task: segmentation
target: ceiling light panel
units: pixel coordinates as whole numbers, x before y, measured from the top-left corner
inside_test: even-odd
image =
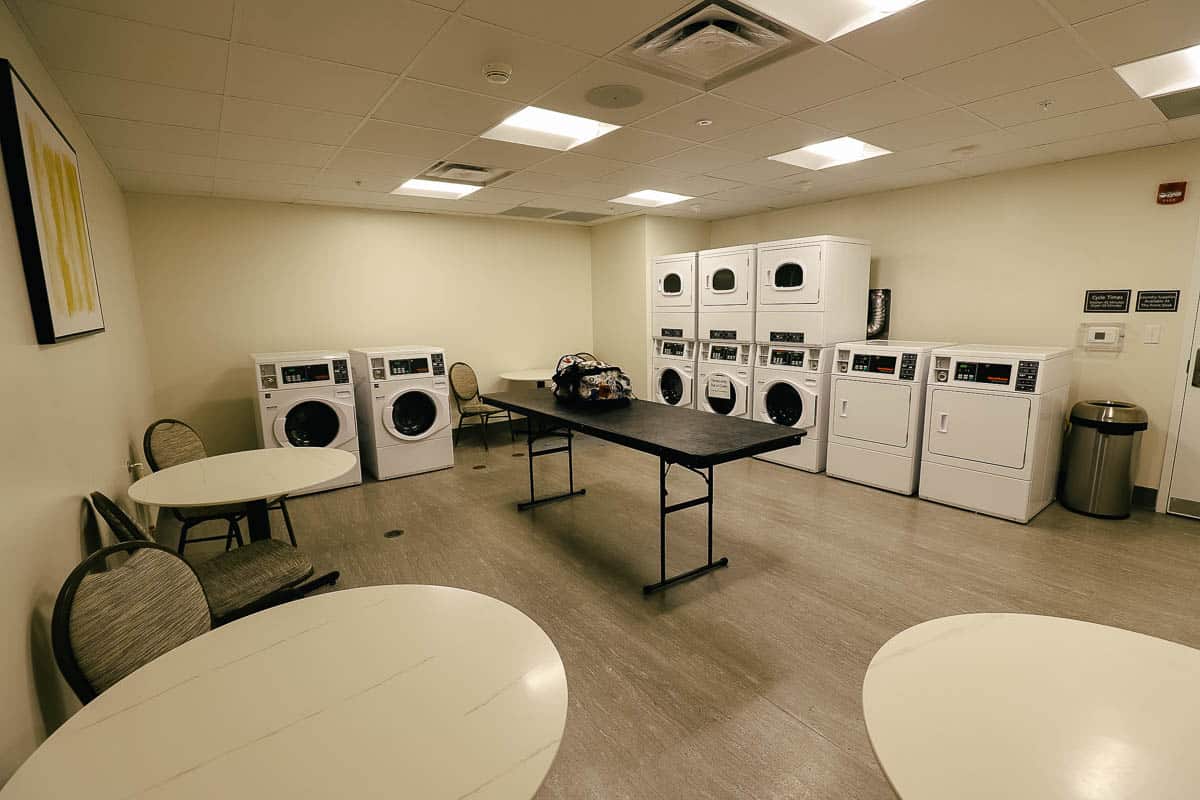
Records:
[[[878,21],[919,3],[924,0],[750,0],[746,4],[784,24],[801,31],[822,42],[826,42]]]
[[[623,196],[611,199],[610,202],[646,207],[659,207],[673,204],[692,199],[694,197],[650,189],[644,189]]]
[[[562,151],[566,151],[618,129],[621,126],[532,106],[528,106],[481,135],[483,138]]]
[[[819,170],[890,154],[891,151],[875,146],[851,137],[840,138],[817,143],[791,151],[770,156],[770,160],[781,162],[813,170]]]
[[[480,186],[469,185],[449,182],[418,179],[410,179],[392,191],[391,194],[409,196],[444,199],[460,199],[479,190]]]
[[[1116,71],[1129,86],[1142,98],[1150,98],[1194,88],[1200,86],[1200,44],[1199,45],[1115,67]]]

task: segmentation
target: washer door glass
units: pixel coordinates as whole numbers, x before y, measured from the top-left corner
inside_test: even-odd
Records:
[[[804,400],[794,386],[786,383],[776,383],[767,391],[765,399],[765,406],[769,419],[780,426],[794,427],[804,413]]]
[[[707,380],[705,388],[706,401],[711,409],[718,414],[727,415],[731,413],[734,409],[737,401],[737,385],[731,380],[729,383],[729,398],[715,397],[709,392]]]
[[[299,403],[287,412],[284,429],[286,437],[291,445],[297,447],[327,447],[336,439],[340,431],[341,423],[338,413],[329,405],[319,401],[311,400]]]
[[[682,401],[684,389],[683,380],[676,369],[665,369],[660,376],[659,383],[659,390],[664,403],[672,405],[677,405]]]
[[[431,396],[419,391],[410,391],[395,398],[392,407],[392,421],[396,431],[405,436],[414,437],[428,432],[435,424],[437,417],[437,407]]]

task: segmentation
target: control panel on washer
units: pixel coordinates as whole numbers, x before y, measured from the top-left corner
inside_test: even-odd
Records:
[[[258,363],[258,380],[260,389],[269,391],[281,388],[295,388],[303,386],[319,386],[351,383],[349,361],[343,358],[309,362],[294,362],[282,364],[270,363]]]
[[[693,360],[695,343],[689,340],[655,339],[655,353],[656,357],[686,360]]]
[[[744,343],[733,343],[727,344],[715,342],[707,342],[702,344],[701,359],[709,362],[727,364],[749,365],[750,360],[750,351],[751,345]]]

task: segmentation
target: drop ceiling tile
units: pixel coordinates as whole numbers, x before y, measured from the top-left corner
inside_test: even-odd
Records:
[[[1018,125],[1005,129],[1016,137],[1023,146],[1042,145],[1053,142],[1075,139],[1164,122],[1163,114],[1148,100],[1135,100],[1048,119]]]
[[[218,39],[149,25],[65,7],[40,0],[21,0],[19,7],[49,67],[210,92],[222,92],[225,78],[227,43]]]
[[[1034,0],[926,0],[926,1],[834,40],[837,46],[873,64],[902,76],[908,76],[1000,47],[1057,28],[1055,20]]]
[[[1145,0],[1049,0],[1069,22],[1075,23],[1143,2]]]
[[[656,188],[675,193],[696,197],[717,193],[743,187],[745,184],[735,181],[703,175],[695,175],[684,177],[667,179],[655,185]]]
[[[536,99],[536,105],[558,111],[620,125],[627,125],[642,118],[668,108],[699,94],[696,89],[609,61],[595,62],[547,94]],[[605,108],[591,104],[586,98],[588,91],[596,87],[609,85],[629,85],[641,90],[644,98],[636,106],[621,109]]]
[[[328,205],[376,208],[380,208],[390,205],[394,197],[385,192],[379,192],[328,187],[308,187],[301,194],[299,200],[303,202],[311,202]]]
[[[320,170],[316,167],[225,159],[217,159],[214,176],[221,179],[274,182],[292,184],[306,184],[313,180]]]
[[[1165,124],[1153,124],[1125,130],[1105,133],[1076,139],[1049,143],[1041,148],[1048,153],[1063,160],[1080,158],[1107,153],[1167,144],[1173,141],[1169,130]]]
[[[761,186],[747,186],[715,193],[709,197],[714,200],[733,203],[747,203],[762,206],[770,206],[772,202],[778,202],[793,196],[793,193]]]
[[[535,200],[537,206],[560,208],[567,211],[577,211],[588,213],[608,215],[628,211],[629,207],[580,197],[561,195],[541,195]]]
[[[959,162],[966,160],[1018,150],[1022,147],[1020,139],[1007,131],[989,131],[952,139],[904,151],[898,160],[915,168],[933,165]]]
[[[528,170],[516,172],[496,182],[495,186],[502,188],[544,194],[548,193],[555,194],[566,193],[566,189],[578,180],[575,178],[549,174]]]
[[[568,152],[553,157],[537,166],[537,172],[577,179],[598,179],[630,166],[627,163],[603,158]]]
[[[853,133],[925,115],[948,107],[949,103],[916,87],[904,82],[893,82],[798,113],[796,119],[843,133]]]
[[[1181,142],[1200,137],[1200,116],[1194,116],[1167,121],[1167,125],[1174,139]]]
[[[444,130],[476,136],[488,130],[523,107],[518,103],[410,79],[403,79],[374,113],[374,117],[388,121]]]
[[[217,151],[217,132],[175,126],[80,114],[80,119],[94,144],[113,147],[203,156],[215,156]]]
[[[413,157],[357,150],[347,148],[342,150],[325,166],[328,172],[362,175],[391,176],[404,179],[416,176],[432,166],[434,161]]]
[[[895,152],[906,150],[937,142],[994,130],[989,124],[960,109],[955,108],[861,132],[857,138]]]
[[[232,28],[234,0],[206,0],[198,3],[193,0],[54,0],[58,5],[105,14],[116,17],[219,38],[228,38]]]
[[[500,141],[493,140],[475,139],[451,153],[448,157],[455,161],[476,165],[498,167],[515,170],[528,168],[545,161],[555,155],[557,151]]]
[[[966,110],[978,115],[999,126],[1006,127],[1046,119],[1135,99],[1135,95],[1120,77],[1110,69],[1105,69],[980,101],[966,106]],[[1043,111],[1041,103],[1051,101],[1051,105]]]
[[[740,152],[704,145],[699,145],[669,156],[652,161],[652,165],[689,174],[698,174],[749,161],[752,157]]]
[[[644,163],[685,150],[693,146],[693,142],[629,127],[619,129],[573,149],[577,153],[633,162]]]
[[[1065,30],[1057,30],[916,75],[908,79],[911,83],[960,105],[974,101],[1090,72],[1102,66],[1094,57],[1077,44],[1072,34]]]
[[[1118,65],[1194,45],[1200,42],[1200,19],[1195,0],[1150,0],[1081,23],[1074,28],[1110,65]]]
[[[619,170],[604,177],[603,182],[630,186],[634,192],[641,189],[656,189],[667,182],[682,179],[689,176],[674,171],[658,167],[643,165],[626,165],[626,168]]]
[[[386,122],[378,120],[368,120],[345,145],[352,148],[434,159],[439,159],[470,141],[471,137],[444,131]]]
[[[1041,148],[1036,147],[970,158],[948,166],[955,171],[967,175],[980,175],[1035,166],[1053,162],[1056,158]]]
[[[644,188],[640,183],[626,181],[622,182],[611,182],[606,179],[602,181],[581,181],[570,186],[562,193],[574,197],[582,197],[600,201],[608,201],[616,197]]]
[[[850,184],[846,188],[851,195],[864,194],[908,188],[920,185],[950,181],[963,177],[945,166],[931,166],[907,172],[873,178]]]
[[[211,157],[102,146],[97,147],[113,170],[127,170],[202,176],[210,176],[214,175],[215,159]]]
[[[714,91],[718,95],[783,114],[792,114],[887,83],[890,79],[884,72],[854,57],[829,46],[819,46],[782,59],[729,82]]]
[[[587,65],[592,60],[589,56],[470,19],[456,18],[446,24],[416,60],[409,71],[409,77],[513,100],[529,101],[547,91]],[[506,63],[514,69],[510,83],[502,85],[488,83],[483,77],[482,70],[487,63]]]
[[[78,114],[86,114],[212,130],[216,130],[220,119],[222,97],[218,95],[67,71],[55,71],[53,75],[56,84],[63,93],[71,107]]]
[[[868,179],[908,172],[929,165],[928,159],[906,153],[896,153],[829,168],[815,172],[820,178],[822,184],[830,183],[843,185]]]
[[[306,108],[363,115],[370,111],[393,83],[395,78],[384,73],[241,45],[235,44],[230,46],[230,64],[225,93],[232,96]]]
[[[739,211],[739,207],[733,204],[719,201],[706,197],[694,199],[690,201],[656,208],[648,208],[643,212],[650,215],[707,220],[719,219],[737,215]]]
[[[321,172],[313,178],[310,185],[314,186],[357,191],[365,191],[387,193],[398,187],[407,177],[345,172],[338,172],[326,170]]]
[[[406,0],[339,0],[336,4],[323,0],[239,0],[233,40],[272,49],[398,74],[410,63],[449,17],[444,11]]]
[[[147,172],[117,169],[114,174],[119,184],[125,191],[164,194],[205,195],[211,193],[214,180],[212,176],[200,176]]]
[[[758,184],[764,184],[781,178],[811,171],[793,165],[762,159],[755,161],[708,170],[706,174],[711,176],[745,183]]]
[[[600,56],[622,45],[656,24],[662,18],[669,17],[684,4],[676,0],[604,0],[600,2],[571,3],[560,0],[467,0],[461,11],[465,15]]]
[[[306,187],[305,186],[272,181],[258,180],[241,180],[217,177],[214,181],[213,194],[217,196],[278,202],[292,202],[297,200]]]
[[[635,123],[635,127],[683,138],[696,142],[707,142],[772,120],[777,115],[711,94],[703,94]],[[710,124],[702,126],[696,123],[701,120],[707,120]]]
[[[231,97],[225,97],[221,118],[221,129],[227,132],[322,144],[337,145],[343,144],[361,121],[360,117],[331,112],[300,108]]]
[[[540,193],[536,192],[521,191],[493,186],[488,186],[470,195],[470,199],[475,202],[492,204],[508,208],[528,202],[538,197]]]
[[[461,5],[464,0],[420,0],[420,2],[449,11],[456,11]]]
[[[714,144],[725,149],[743,152],[753,156],[767,156],[785,152],[819,142],[837,138],[838,134],[830,130],[785,117],[717,140]]]
[[[338,151],[335,146],[289,141],[269,138],[222,132],[219,139],[218,152],[221,157],[239,160],[321,167]]]

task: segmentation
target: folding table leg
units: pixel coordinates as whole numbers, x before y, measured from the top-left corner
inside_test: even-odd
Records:
[[[714,479],[713,467],[709,466],[705,472],[691,467],[684,467],[700,475],[705,481],[708,489],[705,496],[671,505],[667,504],[666,476],[670,465],[665,458],[660,458],[660,482],[659,486],[660,506],[660,581],[643,587],[644,594],[648,595],[728,565],[728,560],[725,556],[713,562],[713,523]],[[666,572],[666,519],[668,514],[697,506],[703,504],[707,506],[707,563],[701,566],[668,578]]]
[[[521,502],[516,505],[519,512],[541,505],[565,499],[574,496],[586,494],[586,489],[575,490],[574,486],[573,469],[573,432],[569,429],[565,430],[566,446],[534,451],[534,443],[538,437],[534,432],[534,416],[527,416],[527,442],[529,469],[529,481],[530,499],[526,502]],[[554,454],[567,452],[568,458],[569,492],[542,498],[536,498],[534,476],[534,458]]]

